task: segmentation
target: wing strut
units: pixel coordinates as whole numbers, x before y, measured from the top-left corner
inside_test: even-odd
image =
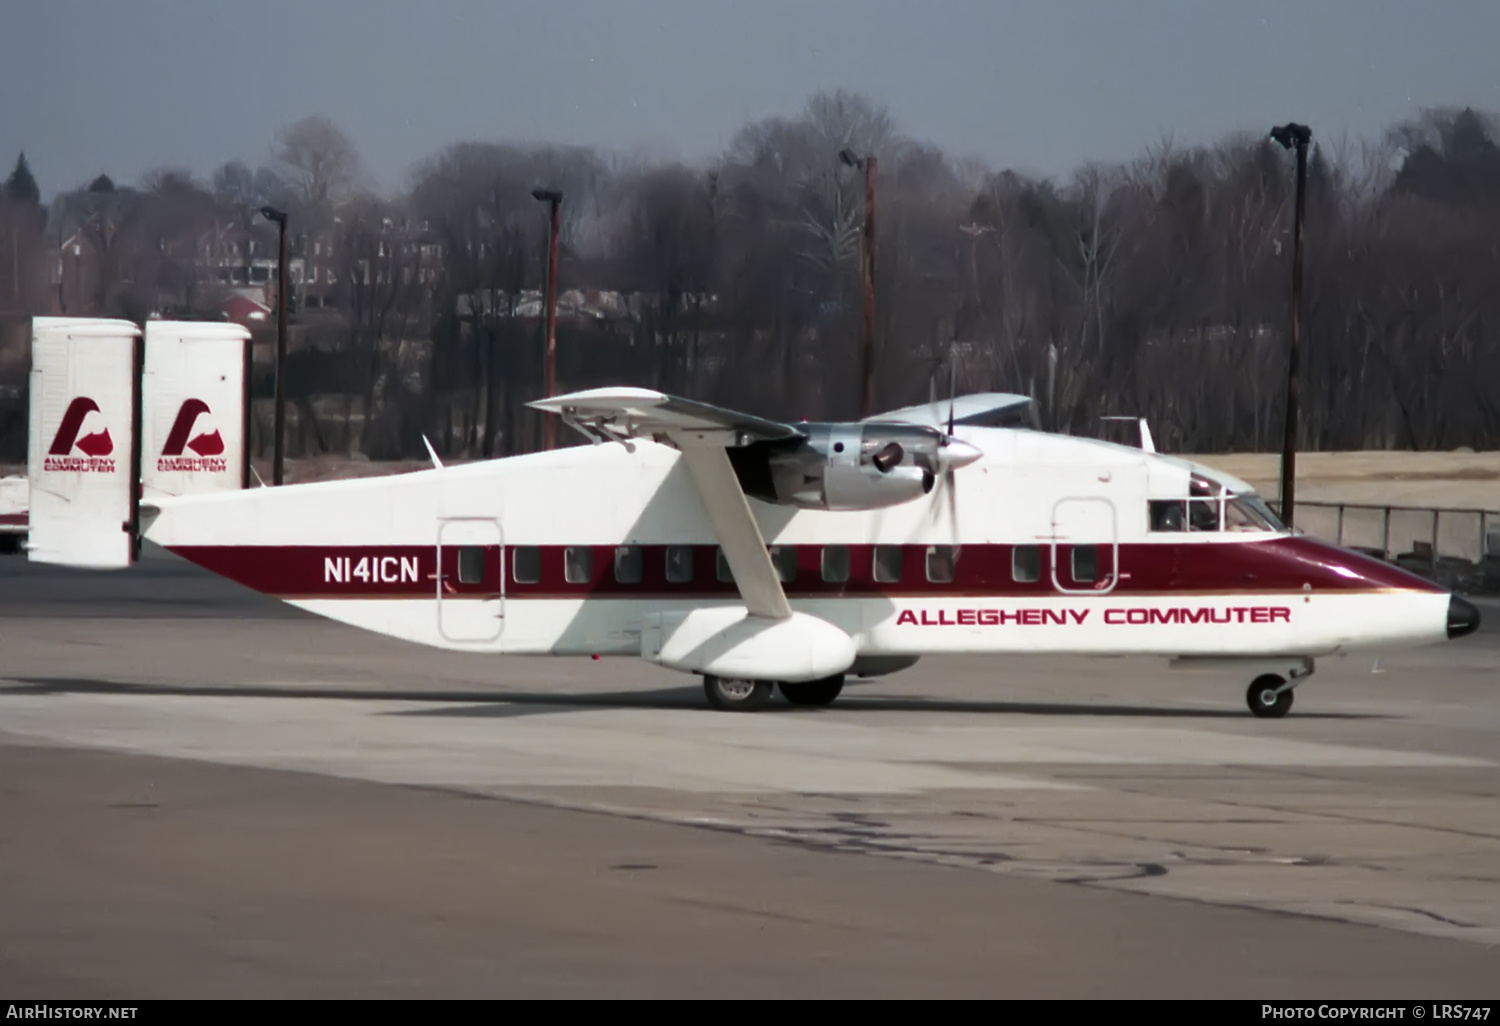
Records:
[[[790,618],[792,611],[764,541],[722,442],[702,440],[691,432],[674,432],[672,438],[678,445],[702,500],[748,611],[751,615],[780,620]]]
[[[748,501],[727,455],[726,447],[747,445],[756,440],[781,440],[805,437],[803,429],[645,389],[621,387],[590,390],[534,401],[527,406],[557,414],[597,444],[645,436],[668,442],[680,450],[750,615],[778,620],[790,618],[793,614]]]

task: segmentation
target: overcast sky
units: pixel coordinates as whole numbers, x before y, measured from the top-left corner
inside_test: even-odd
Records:
[[[45,197],[104,172],[127,183],[160,166],[184,168],[205,176],[226,159],[264,163],[276,128],[310,113],[327,114],[354,138],[378,187],[403,188],[413,164],[451,142],[466,140],[560,141],[698,160],[715,153],[749,119],[793,113],[819,89],[856,89],[889,106],[905,134],[935,142],[950,153],[1034,173],[1063,176],[1086,160],[1126,160],[1166,137],[1190,145],[1295,119],[1311,125],[1315,140],[1379,136],[1387,126],[1432,105],[1500,109],[1500,3],[1495,0],[1302,0],[1295,2],[1124,0],[444,0],[0,0],[0,175],[24,147]]]

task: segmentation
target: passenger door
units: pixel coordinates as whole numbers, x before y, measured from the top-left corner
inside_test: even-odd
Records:
[[[1052,573],[1054,586],[1061,592],[1072,594],[1102,594],[1112,590],[1118,579],[1118,549],[1116,511],[1111,501],[1101,497],[1064,498],[1055,504],[1052,519]]]
[[[499,638],[504,625],[504,554],[502,529],[498,520],[484,517],[447,517],[438,520],[436,563],[436,601],[439,635],[446,640],[457,642],[490,642]]]

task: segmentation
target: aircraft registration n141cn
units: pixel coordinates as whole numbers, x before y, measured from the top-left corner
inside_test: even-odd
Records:
[[[242,489],[179,487],[143,498],[135,528],[147,539],[217,574],[332,620],[439,648],[508,654],[633,656],[702,677],[709,702],[721,710],[757,710],[778,690],[794,705],[827,705],[839,696],[846,677],[888,674],[936,653],[993,653],[1000,688],[1008,653],[1159,654],[1177,665],[1243,669],[1254,715],[1282,717],[1320,656],[1421,646],[1468,634],[1479,625],[1475,607],[1442,587],[1381,561],[1287,531],[1249,485],[1203,466],[1154,452],[1147,433],[1139,449],[1023,427],[1027,398],[988,392],[848,423],[779,423],[637,387],[577,392],[529,404],[561,418],[595,444],[455,466],[385,477]],[[73,517],[62,532],[43,522],[52,547],[31,557],[77,565],[124,566],[89,535],[120,531],[119,517]],[[33,456],[59,428],[33,410]],[[59,417],[74,398],[62,385],[47,401]],[[33,495],[48,484],[39,459],[32,466]],[[179,408],[180,388],[169,411],[145,411],[166,423]],[[32,531],[54,512],[32,508]]]

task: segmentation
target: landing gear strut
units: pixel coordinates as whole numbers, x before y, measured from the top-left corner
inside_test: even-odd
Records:
[[[844,675],[837,675],[823,679],[798,683],[780,682],[778,686],[782,694],[792,706],[828,706],[840,695],[844,682]]]
[[[772,695],[773,686],[772,682],[704,675],[705,696],[712,707],[721,711],[756,711],[766,707]]]

